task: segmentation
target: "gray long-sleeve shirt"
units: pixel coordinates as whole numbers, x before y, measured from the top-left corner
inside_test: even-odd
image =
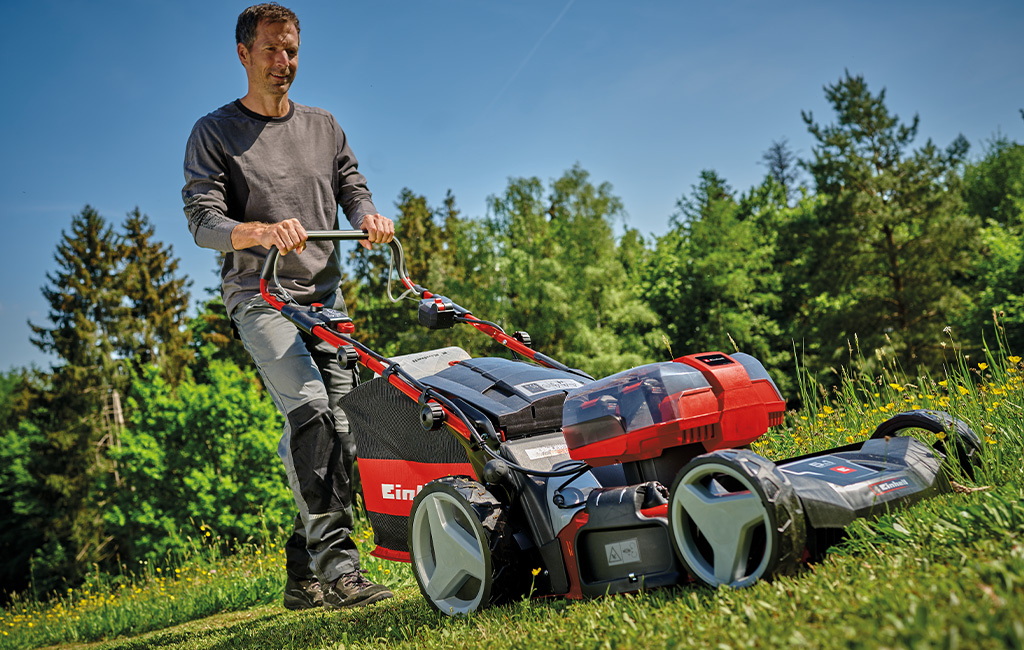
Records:
[[[268,249],[259,246],[235,252],[231,243],[231,230],[241,222],[256,221],[270,224],[296,217],[306,230],[338,229],[338,205],[356,230],[360,227],[365,215],[377,212],[344,133],[330,112],[293,103],[290,112],[282,118],[272,118],[255,114],[236,101],[201,118],[195,125],[187,143],[184,165],[185,183],[182,194],[191,233],[199,246],[226,252],[222,274],[222,297],[229,314],[239,303],[259,293],[259,275]],[[300,302],[306,303],[325,298],[338,289],[341,275],[339,252],[334,242],[311,242],[301,255],[291,254],[279,258],[278,275],[282,285]]]

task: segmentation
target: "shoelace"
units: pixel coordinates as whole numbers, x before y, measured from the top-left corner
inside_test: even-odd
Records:
[[[374,585],[370,581],[363,576],[364,570],[361,569],[348,574],[343,575],[343,584],[347,587],[356,587],[361,588]]]

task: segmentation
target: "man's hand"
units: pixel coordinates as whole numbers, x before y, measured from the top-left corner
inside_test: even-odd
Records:
[[[367,240],[359,240],[359,244],[368,250],[371,248],[373,243],[387,243],[393,240],[394,234],[394,224],[392,220],[379,214],[370,214],[365,216],[360,227],[367,232]]]
[[[254,222],[245,222],[238,225],[231,231],[231,242],[236,251],[259,245],[269,249],[272,246],[276,246],[282,256],[293,250],[300,255],[305,249],[308,236],[305,230],[297,219],[289,219],[278,223],[270,224]]]

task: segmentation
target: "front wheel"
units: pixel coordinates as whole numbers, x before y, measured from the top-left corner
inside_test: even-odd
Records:
[[[446,477],[431,482],[418,494],[412,505],[409,521],[408,544],[413,571],[422,594],[435,609],[447,615],[462,615],[472,613],[516,594],[520,578],[511,570],[516,550],[504,508],[480,483],[464,477]]]
[[[669,505],[669,522],[676,553],[692,577],[711,588],[726,585],[735,588],[748,587],[760,579],[795,570],[806,544],[806,526],[800,502],[792,486],[772,462],[748,450],[721,450],[697,457],[681,469],[671,489]]]

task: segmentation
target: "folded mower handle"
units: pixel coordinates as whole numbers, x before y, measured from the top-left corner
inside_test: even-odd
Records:
[[[311,241],[317,241],[362,240],[367,239],[367,232],[362,230],[330,230],[326,231],[307,231],[307,238]],[[400,281],[409,289],[415,290],[414,286],[409,278],[405,263],[404,252],[398,239],[391,239],[390,246],[395,265],[398,271]],[[280,254],[277,246],[272,246],[269,250],[261,274],[261,280],[266,283],[271,282],[274,277],[278,258]]]

